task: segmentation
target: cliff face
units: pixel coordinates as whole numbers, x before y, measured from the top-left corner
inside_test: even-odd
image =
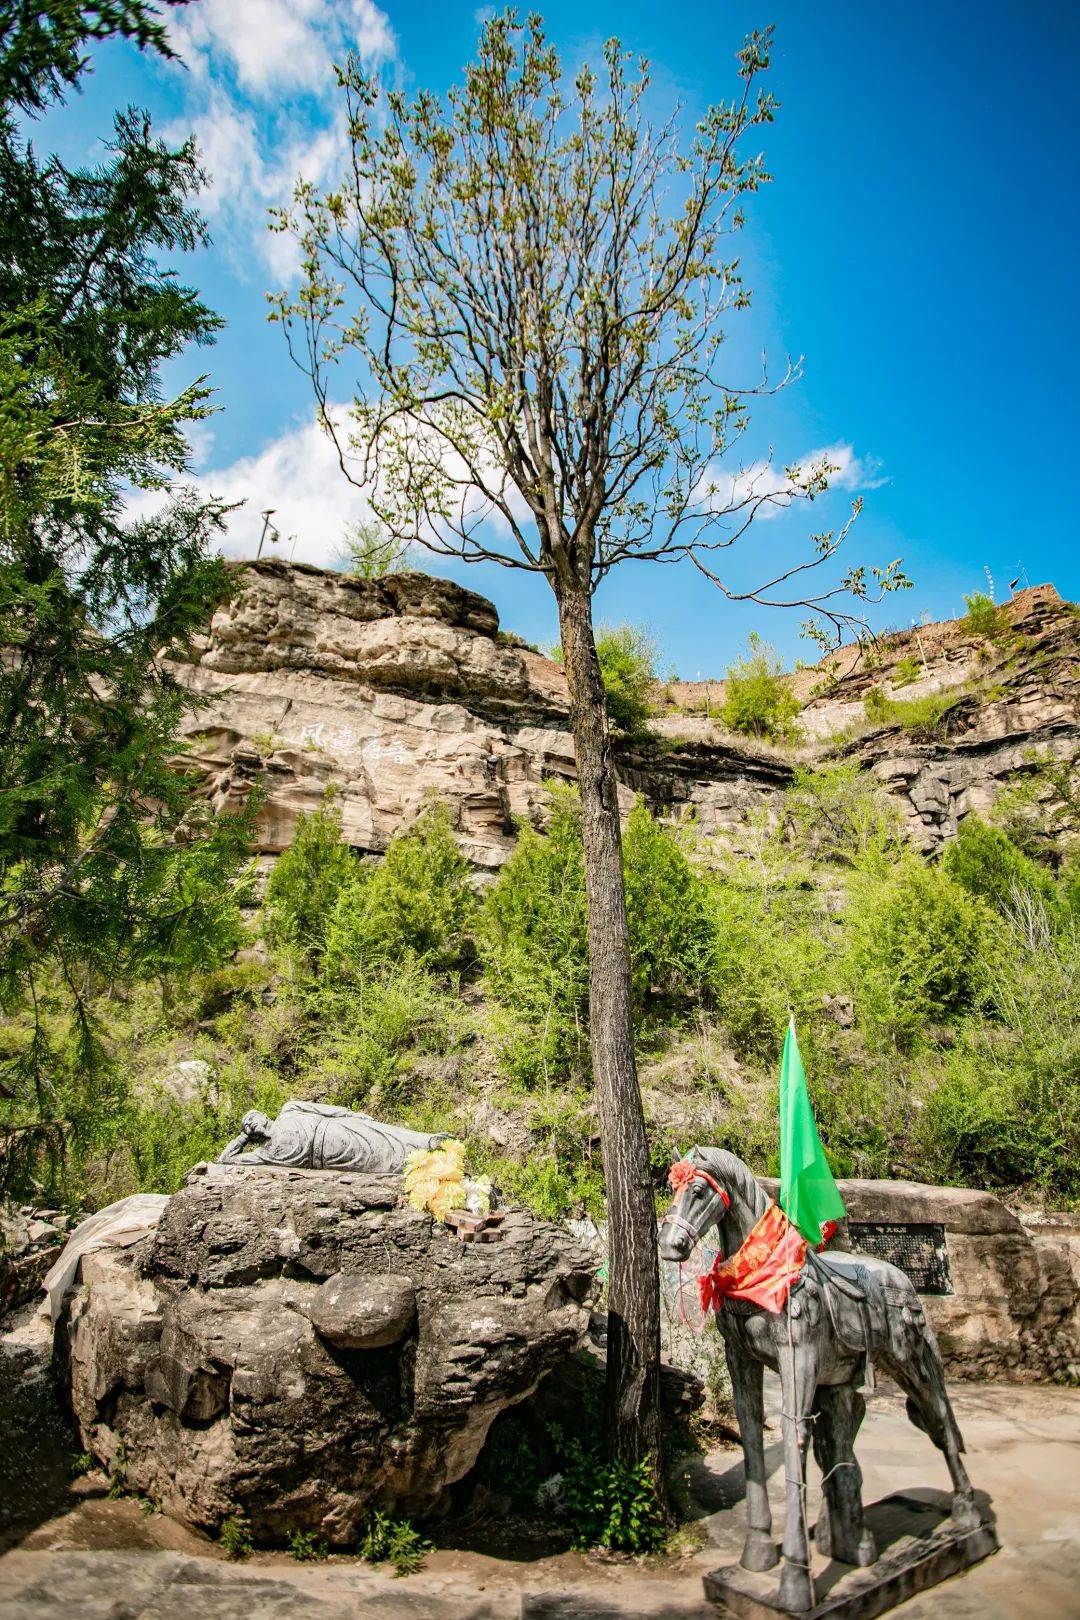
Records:
[[[411,573],[371,582],[271,559],[239,567],[239,589],[177,676],[214,702],[188,725],[192,761],[204,772],[215,806],[235,805],[256,779],[265,791],[259,834],[261,852],[274,854],[288,846],[298,814],[315,808],[333,783],[346,837],[357,849],[380,852],[432,792],[448,804],[464,852],[480,869],[500,866],[513,846],[514,822],[540,814],[546,781],[574,777],[564,676],[556,663],[500,635],[496,610],[486,599],[449,582]],[[1035,756],[1074,760],[1080,752],[1080,617],[1047,586],[1017,596],[992,639],[972,635],[961,620],[895,636],[870,660],[850,649],[795,677],[805,742],[783,752],[733,737],[715,717],[723,700],[722,684],[676,683],[662,690],[653,742],[621,744],[617,751],[625,807],[640,792],[659,809],[696,812],[702,831],[741,844],[751,812],[773,809],[796,764],[831,757],[853,758],[896,794],[919,841],[928,849],[952,833],[965,813],[987,809],[1003,783],[1032,770]],[[875,686],[888,702],[934,699],[950,706],[928,729],[911,728],[910,715],[867,723],[865,700]]]

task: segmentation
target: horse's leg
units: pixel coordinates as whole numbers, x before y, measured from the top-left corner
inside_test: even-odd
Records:
[[[932,1329],[926,1324],[907,1340],[904,1356],[895,1341],[881,1360],[906,1394],[908,1414],[912,1421],[925,1431],[945,1457],[953,1487],[952,1519],[958,1527],[965,1530],[978,1528],[983,1522],[962,1457],[963,1441],[946,1388],[943,1365]]]
[[[775,1567],[779,1556],[773,1537],[764,1455],[763,1364],[751,1357],[742,1346],[725,1341],[726,1354],[743,1451],[746,1481],[747,1531],[740,1562],[748,1571],[763,1572]]]
[[[816,1346],[798,1337],[797,1324],[792,1322],[785,1311],[776,1320],[775,1338],[781,1375],[786,1492],[785,1532],[782,1547],[784,1560],[779,1589],[780,1604],[793,1612],[808,1610],[815,1604],[805,1510],[805,1473],[808,1433],[816,1394],[818,1363]]]
[[[873,1562],[877,1554],[873,1536],[864,1523],[861,1488],[862,1474],[854,1452],[855,1439],[865,1413],[865,1401],[854,1387],[849,1384],[834,1387],[819,1386],[816,1399],[813,1444],[815,1456],[823,1475],[824,1501],[814,1534],[818,1549],[825,1555],[846,1563],[865,1566]]]

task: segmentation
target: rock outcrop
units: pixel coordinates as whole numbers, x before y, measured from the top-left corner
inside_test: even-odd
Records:
[[[230,1166],[196,1172],[166,1207],[155,1234],[127,1250],[105,1249],[86,1256],[63,1321],[73,1409],[85,1447],[128,1486],[188,1523],[213,1530],[231,1513],[245,1516],[257,1541],[281,1543],[296,1528],[316,1534],[337,1548],[350,1546],[373,1506],[414,1514],[437,1511],[448,1487],[471,1469],[496,1414],[532,1394],[546,1373],[584,1342],[595,1291],[596,1261],[567,1234],[512,1206],[491,1243],[464,1245],[429,1216],[403,1204],[399,1178]]]
[[[1052,815],[1061,802],[1039,767],[1080,759],[1080,612],[1049,585],[1023,590],[1000,608],[994,634],[979,634],[965,618],[890,633],[866,652],[850,646],[830,655],[817,668],[801,670],[792,679],[804,742],[801,753],[810,763],[825,758],[854,762],[877,778],[896,799],[915,845],[930,854],[955,835],[959,824],[968,813],[986,814],[1003,788],[1026,780],[1036,802]],[[716,720],[725,699],[725,684],[674,682],[663,691],[672,712],[657,727],[668,739],[694,738],[700,748],[718,734]],[[875,722],[868,717],[866,701],[874,691],[904,712]],[[922,702],[933,718],[919,725],[916,707]]]
[[[574,778],[564,675],[558,664],[500,632],[496,608],[482,597],[449,582],[410,572],[374,582],[275,559],[237,565],[237,592],[175,674],[210,703],[188,722],[189,761],[203,772],[215,807],[235,806],[257,780],[265,793],[257,830],[260,850],[271,857],[289,845],[298,814],[316,807],[332,783],[346,838],[357,850],[380,853],[432,793],[448,805],[462,849],[479,870],[498,868],[512,850],[516,819],[537,819],[544,806],[544,782]],[[1022,592],[1003,610],[1000,635],[981,638],[962,620],[891,635],[870,659],[850,648],[793,677],[801,709],[802,747],[784,752],[737,738],[720,724],[724,683],[672,683],[658,690],[652,740],[619,742],[616,752],[624,808],[640,793],[656,808],[677,815],[693,810],[702,832],[741,847],[754,814],[775,811],[795,765],[827,756],[854,759],[895,794],[919,845],[932,851],[970,811],[985,811],[1003,784],[1032,772],[1037,758],[1074,760],[1080,752],[1080,618],[1049,586]],[[927,736],[896,722],[869,724],[864,701],[874,686],[892,700],[948,698],[949,711]]]
[[[61,1253],[72,1223],[70,1217],[54,1209],[0,1204],[0,1316],[17,1309],[38,1295],[43,1277]]]

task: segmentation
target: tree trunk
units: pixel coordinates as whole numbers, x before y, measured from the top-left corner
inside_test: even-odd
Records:
[[[642,1101],[636,1073],[631,1005],[631,973],[616,778],[607,727],[606,704],[593,633],[591,597],[576,585],[560,581],[557,591],[564,665],[567,676],[580,791],[588,919],[591,1057],[600,1112],[608,1221],[608,1318],[606,1415],[609,1454],[630,1463],[648,1458],[659,1490],[659,1385],[660,1319],[657,1229]]]

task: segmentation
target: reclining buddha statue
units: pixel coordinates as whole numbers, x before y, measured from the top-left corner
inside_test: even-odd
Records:
[[[365,1114],[330,1105],[294,1099],[285,1104],[274,1121],[256,1109],[245,1114],[239,1133],[219,1155],[219,1163],[359,1171],[374,1175],[399,1173],[409,1152],[432,1149],[445,1139],[443,1135],[420,1132],[381,1123]]]

